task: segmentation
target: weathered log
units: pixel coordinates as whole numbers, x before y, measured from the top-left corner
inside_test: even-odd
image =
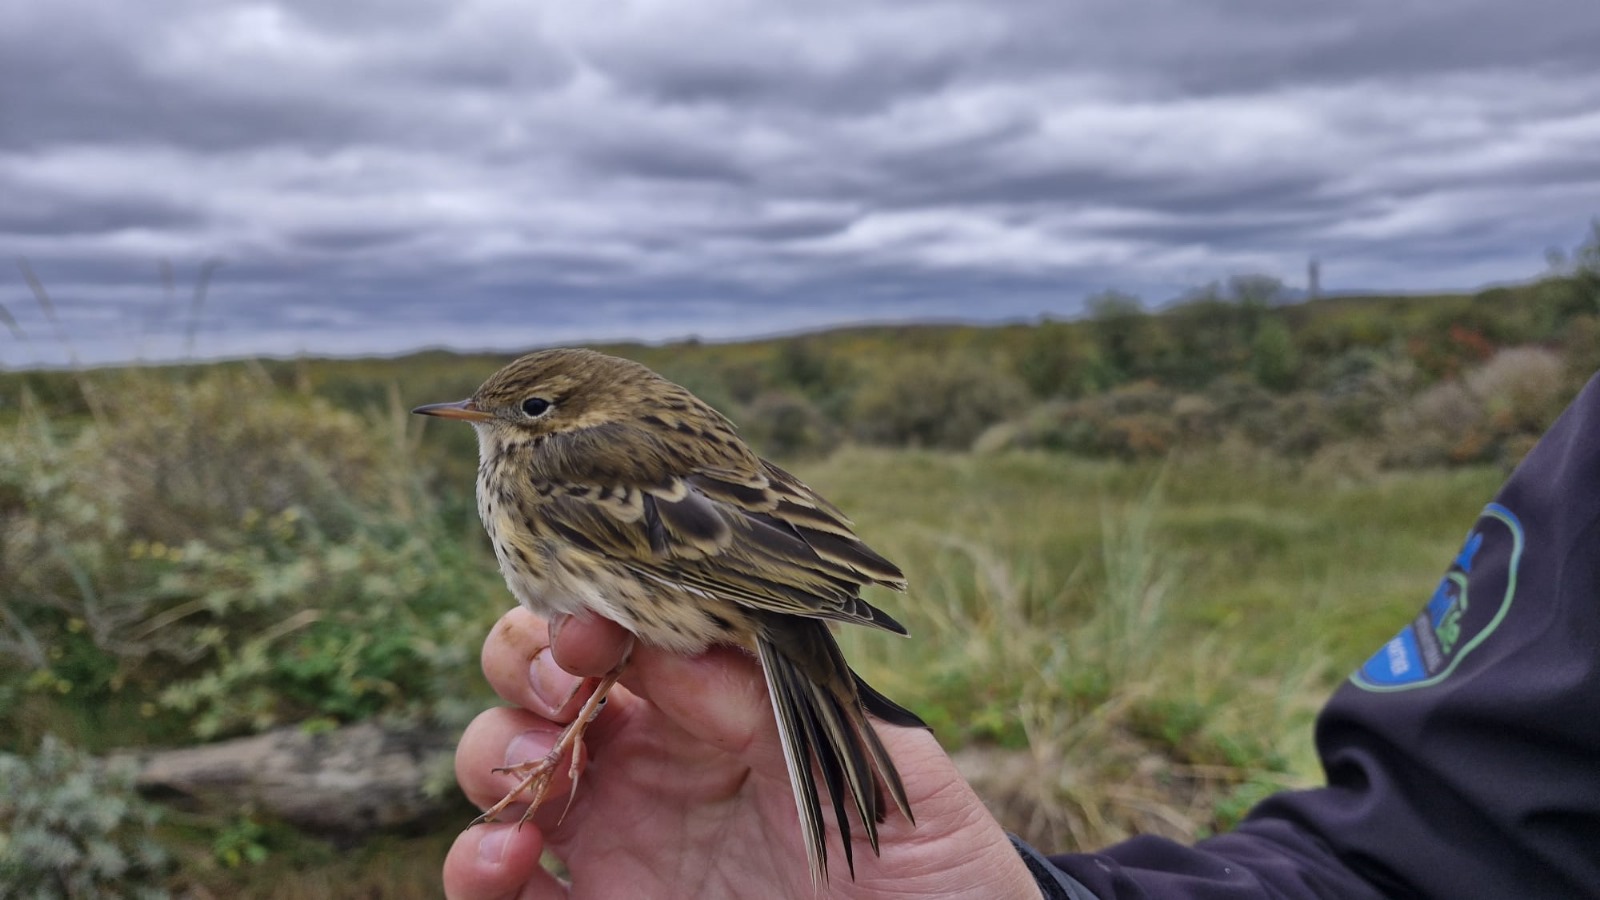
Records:
[[[133,755],[139,765],[138,785],[141,791],[169,802],[179,801],[205,810],[235,809],[251,805],[270,815],[307,830],[352,834],[403,827],[440,814],[459,804],[459,794],[453,787],[431,796],[425,787],[448,769],[456,733],[366,722],[315,734],[292,726],[255,736],[188,748],[144,752]]]

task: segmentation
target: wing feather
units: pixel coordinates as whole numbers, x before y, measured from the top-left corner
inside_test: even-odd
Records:
[[[659,584],[676,584],[693,593],[708,593],[760,610],[864,624],[903,634],[906,630],[890,616],[858,597],[862,585],[877,584],[903,591],[906,580],[899,569],[856,537],[849,519],[790,474],[746,451],[714,455],[708,465],[693,465],[665,450],[653,450],[632,456],[627,468],[565,467],[564,478],[554,489],[528,493],[535,508],[524,511],[544,519],[554,530],[580,548],[625,564]],[[557,450],[569,462],[573,449]]]

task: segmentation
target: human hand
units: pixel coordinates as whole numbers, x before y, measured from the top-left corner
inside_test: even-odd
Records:
[[[456,900],[610,897],[760,897],[815,899],[775,721],[760,670],[753,658],[726,647],[690,659],[638,645],[622,681],[586,732],[584,761],[575,798],[563,820],[570,783],[563,763],[545,805],[519,829],[524,804],[508,808],[505,821],[469,828],[457,839],[444,864],[445,893]],[[875,856],[859,831],[855,835],[855,877],[852,881],[830,826],[830,897],[929,897],[1038,898],[1040,891],[1003,831],[928,731],[874,724],[903,777],[917,826],[892,811],[880,830],[881,856]],[[581,676],[601,676],[621,658],[627,634],[601,619],[558,619],[553,637],[543,622],[519,607],[504,615],[486,641],[481,661],[491,686],[513,706],[490,709],[477,717],[463,735],[456,757],[457,779],[472,802],[485,809],[515,785],[515,777],[491,769],[544,756],[585,698],[567,696]],[[564,883],[538,865],[546,849],[566,864],[572,883]]]

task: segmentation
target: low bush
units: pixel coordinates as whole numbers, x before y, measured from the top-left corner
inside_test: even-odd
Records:
[[[367,417],[275,389],[263,379],[219,374],[188,383],[145,376],[117,385],[121,401],[87,422],[69,423],[34,410],[0,440],[0,577],[8,586],[0,617],[0,682],[13,692],[73,695],[81,708],[124,707],[205,738],[311,718],[346,721],[384,712],[426,712],[463,692],[440,679],[458,680],[473,643],[459,636],[486,628],[502,594],[490,563],[447,529],[405,418]],[[2,739],[8,747],[35,736],[12,732]]]
[[[794,391],[771,390],[759,395],[743,409],[739,419],[740,436],[762,455],[780,459],[791,459],[813,457],[824,454],[836,446],[840,431],[839,427],[804,396]]]
[[[1439,382],[1388,411],[1384,417],[1384,462],[1392,468],[1496,462],[1510,466],[1520,460],[1571,397],[1575,388],[1560,357],[1548,350],[1530,347],[1504,350],[1483,365],[1468,371],[1461,378]]]
[[[871,443],[933,448],[967,449],[987,427],[1020,411],[1027,404],[1027,391],[1014,376],[971,359],[946,360],[920,354],[904,358],[887,367],[878,377],[860,386],[853,403],[853,425],[857,436]]]
[[[124,766],[107,766],[47,735],[31,756],[0,753],[0,896],[44,900],[92,897],[126,897],[152,900],[169,896],[164,880],[172,864],[171,856],[154,838],[158,810],[135,793],[132,770]]]

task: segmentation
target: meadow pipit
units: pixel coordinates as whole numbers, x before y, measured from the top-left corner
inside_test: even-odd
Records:
[[[905,635],[903,626],[858,596],[866,583],[905,589],[902,571],[858,540],[843,513],[791,475],[757,456],[739,439],[731,422],[692,394],[637,363],[585,350],[559,349],[525,355],[490,377],[469,400],[419,407],[417,413],[469,421],[479,438],[478,507],[509,588],[523,605],[542,617],[585,611],[615,621],[647,644],[691,655],[718,643],[742,647],[760,659],[778,724],[814,882],[825,880],[827,859],[815,765],[829,791],[848,865],[854,875],[846,792],[876,853],[887,791],[902,814],[912,819],[901,778],[864,712],[896,725],[926,727],[916,716],[874,690],[849,668],[827,622],[853,622]],[[532,793],[528,816],[539,805],[563,754],[571,751],[574,778],[583,731],[626,664],[626,657],[600,684],[547,757],[510,768],[526,778],[483,817],[488,821],[526,790]]]

